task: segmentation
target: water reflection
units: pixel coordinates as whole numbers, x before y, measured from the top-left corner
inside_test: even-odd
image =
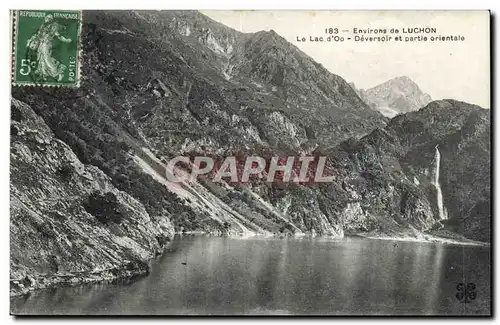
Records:
[[[312,239],[287,239],[261,238],[239,239],[199,236],[175,239],[166,252],[154,264],[150,275],[131,284],[99,285],[52,289],[36,293],[27,298],[17,298],[12,301],[12,311],[16,313],[53,314],[273,314],[441,314],[489,314],[490,277],[488,248],[456,246],[428,243],[397,242],[356,238],[346,238],[342,240]],[[456,282],[476,282],[478,298],[470,304],[461,303],[455,298]]]

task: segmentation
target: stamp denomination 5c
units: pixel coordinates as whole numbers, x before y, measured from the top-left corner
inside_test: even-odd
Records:
[[[49,86],[60,86],[79,87],[79,65],[81,18],[81,11],[29,10],[16,10],[13,15],[14,19],[13,26],[14,30],[13,67],[12,80],[14,85]]]

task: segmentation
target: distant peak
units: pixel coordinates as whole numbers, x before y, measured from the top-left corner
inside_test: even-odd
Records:
[[[362,94],[363,100],[386,116],[391,117],[399,113],[405,113],[411,111],[417,110],[432,101],[432,99],[429,94],[424,93],[416,83],[409,76],[398,76],[366,90]]]
[[[261,35],[276,36],[280,36],[272,29],[270,30],[262,30],[255,32],[255,35]]]
[[[411,78],[410,78],[407,76],[401,76],[394,78],[395,79],[403,81],[412,81]]]
[[[406,84],[412,84],[416,85],[416,84],[410,77],[406,76],[398,76],[398,77],[391,79],[387,82],[393,83],[396,82]]]
[[[268,31],[263,30],[256,32],[252,34],[252,38],[259,41],[267,42],[271,42],[274,44],[281,44],[282,46],[286,46],[289,42],[284,38],[273,30],[272,29]]]
[[[420,88],[417,83],[413,81],[410,77],[406,76],[399,76],[373,87],[369,89],[379,91],[382,89],[386,89],[387,92],[391,87],[396,87],[405,92],[405,93],[422,94],[424,93]]]

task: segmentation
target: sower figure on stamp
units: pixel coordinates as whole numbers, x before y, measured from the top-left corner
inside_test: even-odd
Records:
[[[37,56],[38,66],[35,72],[38,75],[45,81],[49,78],[54,78],[60,81],[63,79],[66,66],[55,59],[52,55],[52,42],[56,39],[65,43],[70,43],[72,40],[60,34],[64,29],[64,26],[55,21],[52,15],[46,15],[44,22],[39,29],[27,42],[27,46],[31,49],[37,51]]]

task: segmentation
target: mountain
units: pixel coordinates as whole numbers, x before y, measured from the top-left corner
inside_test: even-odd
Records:
[[[194,153],[230,154],[235,151],[246,150],[250,153],[268,149],[279,155],[306,153],[318,147],[332,146],[353,136],[359,136],[386,124],[386,119],[382,115],[368,108],[342,78],[332,74],[274,32],[243,34],[218,23],[197,12],[128,11],[106,12],[86,11],[84,15],[83,40],[82,80],[80,89],[55,89],[45,90],[21,88],[14,91],[13,96],[25,102],[41,115],[57,137],[71,146],[83,163],[97,166],[112,178],[114,185],[144,201],[149,213],[157,214],[164,210],[164,203],[153,200],[130,167],[134,163],[137,169],[144,167],[131,158],[137,156],[161,170],[161,162],[175,155]],[[182,220],[178,227],[207,227],[196,224],[184,225]]]
[[[34,288],[43,288],[57,284],[77,282],[93,282],[107,280],[117,277],[130,277],[148,272],[147,262],[161,252],[174,233],[174,228],[169,220],[170,212],[164,210],[162,218],[148,214],[143,204],[125,192],[118,190],[104,172],[95,166],[83,164],[67,144],[58,139],[45,123],[28,105],[13,98],[11,109],[11,171],[10,197],[11,221],[10,226],[11,294],[25,293]]]
[[[164,153],[198,149],[203,145],[205,151],[216,151],[224,147],[235,149],[259,146],[273,146],[295,151],[299,148],[305,150],[316,145],[328,146],[384,125],[386,121],[380,114],[369,109],[342,78],[331,73],[273,31],[248,34],[239,33],[196,12],[86,12],[87,21],[90,26],[98,26],[89,38],[98,40],[89,53],[90,64],[106,67],[101,73],[109,80],[114,78],[115,84],[104,81],[113,88],[119,88],[126,83],[128,87],[116,106],[131,107],[131,118],[126,122],[135,124],[152,146]],[[153,84],[164,85],[161,98],[156,97],[151,90]],[[145,90],[149,94],[147,102],[137,99]],[[227,137],[228,128],[239,135],[236,137]],[[141,56],[149,63],[144,66],[138,65]],[[187,128],[179,128],[180,120]],[[163,144],[164,139],[169,139],[169,143]],[[130,48],[120,44],[131,44]]]
[[[354,84],[350,84],[357,93],[368,105],[376,110],[380,111],[383,115],[391,118],[401,113],[405,113],[417,110],[426,105],[432,101],[430,95],[423,93],[416,83],[406,76],[403,76],[394,78],[381,84],[366,90],[360,89],[356,89]]]
[[[81,77],[80,88],[17,87],[12,90],[11,197],[11,293],[16,294],[62,282],[94,281],[132,276],[148,272],[147,260],[159,253],[174,232],[201,231],[222,235],[314,235],[340,237],[346,235],[433,237],[437,234],[460,239],[489,240],[489,112],[476,106],[450,100],[429,103],[426,108],[389,119],[367,105],[344,79],[331,73],[273,31],[244,34],[224,26],[197,12],[184,11],[85,11],[83,15]],[[332,183],[299,185],[274,182],[255,181],[248,184],[214,183],[209,179],[169,182],[165,176],[165,163],[177,155],[242,156],[328,156],[327,168],[336,176]],[[449,221],[439,221],[435,189],[430,182],[436,143],[442,151],[442,190]]]
[[[243,34],[216,22],[197,12],[125,11],[86,11],[83,15],[82,38],[81,87],[77,89],[25,87],[14,88],[12,92],[12,128],[13,138],[11,158],[12,243],[11,286],[13,294],[51,285],[76,277],[82,282],[142,273],[146,267],[143,262],[157,253],[174,232],[201,230],[213,233],[260,234],[285,232],[304,233],[313,229],[319,234],[342,235],[342,230],[333,216],[325,216],[314,199],[313,189],[298,189],[292,194],[293,202],[279,201],[279,190],[265,184],[249,189],[224,187],[206,182],[188,182],[173,184],[164,179],[164,162],[173,156],[195,152],[224,155],[245,149],[250,154],[268,150],[277,154],[307,153],[319,146],[332,146],[352,136],[359,136],[386,124],[386,118],[366,106],[343,79],[329,72],[274,32]],[[46,146],[31,144],[32,139],[21,134],[26,115],[37,123],[27,122],[35,134],[44,134]],[[31,155],[39,159],[38,164],[30,167]],[[27,180],[36,176],[40,183],[29,184]],[[35,254],[47,255],[50,265]],[[27,155],[17,157],[16,150]],[[54,142],[61,148],[52,148]]]
[[[445,236],[448,230],[479,241],[490,241],[491,195],[490,181],[491,171],[491,148],[490,111],[477,106],[453,100],[434,101],[418,111],[400,115],[390,121],[386,128],[376,130],[357,141],[350,140],[338,146],[330,155],[335,161],[335,167],[343,171],[344,178],[356,194],[356,200],[351,203],[366,207],[363,212],[371,211],[371,216],[384,215],[385,222],[392,219],[397,223],[406,227],[429,231]],[[438,222],[439,217],[434,179],[436,164],[435,158],[436,144],[441,152],[440,184],[443,192],[444,207],[448,212],[448,220]],[[387,229],[380,229],[376,232],[391,234],[398,227]],[[364,217],[363,225],[370,219]]]

